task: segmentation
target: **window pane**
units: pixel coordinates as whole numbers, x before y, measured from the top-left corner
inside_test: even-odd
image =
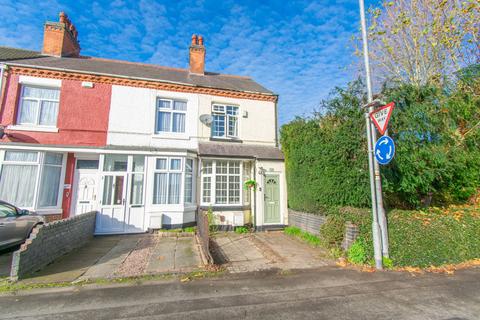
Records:
[[[177,110],[186,111],[187,109],[187,103],[183,101],[174,101],[174,108],[172,109]]]
[[[240,177],[236,175],[230,175],[229,178],[229,195],[228,200],[229,204],[239,204],[240,202]]]
[[[111,205],[112,203],[113,180],[114,177],[112,176],[106,176],[105,175],[104,180],[103,196],[102,203],[104,205]]]
[[[193,171],[193,160],[191,159],[186,159],[185,170],[188,173],[192,173]]]
[[[105,155],[104,167],[104,171],[126,171],[127,169],[127,155]]]
[[[232,174],[240,174],[240,162],[229,162],[229,173]]]
[[[0,204],[0,218],[15,216],[17,212],[14,207],[11,206],[6,204]]]
[[[185,132],[185,116],[187,116],[183,113],[173,113],[173,119],[172,128],[172,132]]]
[[[98,169],[99,164],[99,160],[77,160],[76,168],[79,169]]]
[[[0,199],[21,207],[33,207],[33,202],[37,173],[37,165],[16,165],[4,164],[0,176]]]
[[[11,161],[32,162],[36,162],[37,160],[38,153],[37,152],[33,152],[13,151],[6,151],[5,154],[5,161]]]
[[[223,115],[213,115],[212,131],[212,135],[215,137],[221,137],[225,136],[225,116]]]
[[[132,174],[132,181],[130,199],[130,204],[136,205],[140,205],[143,204],[143,187],[144,175],[142,174],[136,173],[138,174]]]
[[[46,164],[57,165],[62,165],[63,155],[64,154],[46,152],[48,153],[45,154],[45,162]]]
[[[203,164],[203,174],[211,174],[212,172],[212,162],[210,161],[204,161]]]
[[[118,205],[122,204],[123,196],[124,176],[115,176],[114,195],[113,199],[114,203],[112,204],[117,205]]]
[[[181,173],[170,173],[169,186],[169,204],[178,204],[180,203],[180,199],[181,179]]]
[[[144,168],[145,156],[139,155],[134,155],[133,158],[133,163],[132,168],[133,172],[143,172],[144,170]]]
[[[155,173],[154,180],[154,188],[153,203],[156,204],[163,204],[167,203],[168,181],[168,173]]]
[[[227,176],[222,175],[220,176],[216,176],[216,183],[215,185],[216,189],[215,198],[215,202],[218,204],[226,204],[227,202]]]
[[[238,120],[236,116],[229,116],[228,119],[228,135],[234,137],[236,137],[238,134],[237,129],[238,125],[237,127]]]
[[[162,100],[161,99],[157,100],[158,102],[158,106],[159,108],[163,108],[170,109],[170,104],[172,103],[168,100]]]
[[[225,106],[217,105],[213,105],[213,107],[212,108],[214,112],[224,113],[225,111]]]
[[[28,86],[23,86],[23,92],[22,96],[24,97],[28,97],[41,99],[54,100],[59,100],[60,90],[61,89],[55,88],[43,88]]]
[[[171,113],[167,112],[158,112],[157,125],[157,132],[168,132],[170,131]]]
[[[18,124],[35,124],[36,122],[36,115],[38,107],[38,101],[22,100],[20,108],[18,120]]]
[[[227,170],[228,162],[226,161],[217,161],[216,166],[216,174],[227,174]]]
[[[191,173],[186,173],[185,176],[185,191],[184,199],[185,203],[192,203],[193,199],[193,177]]]
[[[202,202],[205,203],[210,203],[211,201],[211,177],[203,177],[203,189]]]
[[[181,159],[171,159],[170,164],[170,170],[181,170]]]
[[[229,115],[238,115],[238,107],[232,106],[227,106],[226,109],[226,113]]]
[[[167,159],[163,158],[159,158],[161,159],[156,159],[156,169],[161,170],[166,170],[167,168]]]
[[[56,166],[45,165],[43,169],[42,176],[39,193],[39,207],[52,207],[57,206],[58,197],[61,172],[62,167]]]
[[[47,101],[43,101],[41,102],[40,115],[39,124],[41,125],[52,126],[56,126],[58,111],[58,102]]]

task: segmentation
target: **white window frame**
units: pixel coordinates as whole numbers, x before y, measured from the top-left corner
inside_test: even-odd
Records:
[[[224,135],[216,135],[214,129],[214,122],[212,125],[211,134],[212,138],[229,139],[238,139],[239,135],[240,107],[236,105],[224,104],[220,104],[214,103],[216,104],[212,104],[212,108],[211,110],[212,116],[223,116],[225,125],[224,130]],[[229,125],[231,119],[236,119],[235,124],[234,134],[230,134]],[[236,108],[236,115],[231,115],[227,113],[227,108]]]
[[[32,206],[21,207],[22,209],[33,210],[40,213],[46,212],[54,214],[57,213],[62,213],[63,187],[65,179],[65,173],[67,157],[65,153],[52,150],[43,152],[34,150],[18,149],[8,149],[0,151],[0,178],[4,165],[37,165],[37,171],[36,175],[33,202]],[[39,198],[42,175],[45,165],[50,166],[49,164],[45,164],[45,154],[48,153],[55,153],[62,154],[62,168],[58,188],[57,205],[49,207],[39,207]],[[35,162],[15,161],[5,161],[6,151],[21,152],[32,152],[37,153],[37,159]],[[50,165],[52,166],[59,166],[61,165]]]
[[[157,205],[180,205],[184,204],[184,179],[185,175],[184,164],[184,158],[172,156],[172,157],[159,156],[154,158],[153,177],[152,199],[151,203],[153,206]],[[158,173],[167,173],[167,203],[154,203],[155,185],[155,175]],[[180,186],[179,203],[170,203],[170,174],[177,173],[181,173],[180,182]],[[165,169],[157,169],[156,162],[160,159],[165,159],[167,165]],[[171,169],[171,160],[180,160],[180,169]]]
[[[172,99],[157,97],[155,101],[156,106],[155,107],[155,125],[154,132],[156,135],[169,134],[173,134],[184,135],[187,130],[187,121],[188,101],[181,99]],[[159,113],[161,112],[170,113],[170,126],[168,131],[159,131],[158,129]],[[173,131],[173,114],[184,114],[185,118],[184,131]],[[175,102],[182,102],[186,104],[186,110],[174,110],[173,107]],[[163,108],[159,106],[159,101],[168,101],[170,104],[170,108]]]
[[[201,164],[201,184],[200,201],[201,205],[206,206],[235,207],[239,206],[243,206],[243,194],[242,190],[243,170],[243,160],[219,159],[202,159]],[[216,184],[217,176],[216,172],[217,162],[239,162],[239,174],[229,174],[229,163],[227,166],[227,203],[216,203]],[[230,203],[230,195],[229,176],[234,175],[239,177],[239,203]],[[203,197],[204,193],[204,177],[210,177],[211,179],[210,198],[210,202],[205,202]],[[204,162],[212,162],[212,174],[204,174]]]
[[[186,205],[191,205],[195,203],[195,159],[191,158],[186,158],[184,162],[184,171],[183,175],[184,175],[183,179],[184,183],[183,188],[183,203]],[[190,175],[191,181],[191,197],[190,201],[186,201],[186,187],[187,175]],[[187,173],[187,162],[191,160],[191,172]]]
[[[16,126],[22,127],[57,128],[58,120],[58,116],[60,109],[60,88],[55,86],[50,86],[40,85],[25,83],[21,83],[21,89],[20,96],[18,104],[17,113]],[[51,102],[57,102],[58,104],[55,125],[50,125],[40,124],[40,117],[42,105],[42,101]],[[31,97],[24,97],[24,92],[26,87],[36,88],[38,89],[59,90],[59,96],[58,100],[52,99],[47,99]],[[31,101],[36,101],[37,105],[35,119],[35,123],[21,123],[20,120],[22,112],[24,100]]]

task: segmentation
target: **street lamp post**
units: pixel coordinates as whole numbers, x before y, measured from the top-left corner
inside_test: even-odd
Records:
[[[374,109],[370,70],[367,33],[365,14],[364,0],[359,0],[362,33],[364,62],[365,66],[368,104],[365,116],[368,144],[368,156],[370,179],[370,183],[372,206],[372,230],[374,250],[374,255],[376,268],[380,270],[383,269],[383,261],[382,257],[388,257],[388,238],[385,212],[383,206],[383,202],[379,164],[375,160],[373,152],[373,147],[376,140],[376,129],[370,120],[369,115]]]

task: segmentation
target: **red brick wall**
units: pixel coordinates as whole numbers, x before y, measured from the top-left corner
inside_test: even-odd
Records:
[[[63,209],[62,218],[68,218],[70,215],[70,213],[72,202],[73,186],[74,180],[75,158],[73,153],[68,153],[66,168],[65,179],[64,183],[67,185],[70,185],[70,188],[64,189],[63,190],[62,211]]]

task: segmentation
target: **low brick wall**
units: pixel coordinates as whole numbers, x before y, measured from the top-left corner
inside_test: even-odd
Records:
[[[320,229],[321,225],[325,223],[327,218],[325,215],[308,213],[296,211],[289,209],[289,225],[297,227],[307,232],[320,237]],[[351,246],[356,239],[359,233],[358,227],[354,224],[350,222],[346,222],[345,227],[345,233],[344,238],[342,244],[342,249],[347,250]]]
[[[51,222],[35,227],[26,242],[22,244],[19,250],[14,252],[12,261],[11,274],[11,279],[16,280],[20,279],[41,269],[52,262],[56,259],[74,249],[82,246],[93,237],[96,212],[90,212],[70,218]]]

